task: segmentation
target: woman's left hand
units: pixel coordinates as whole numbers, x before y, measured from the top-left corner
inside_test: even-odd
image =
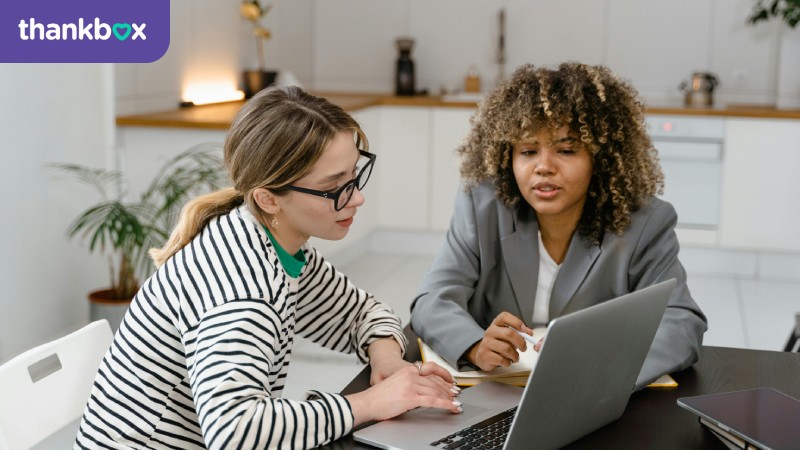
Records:
[[[392,338],[384,338],[376,341],[369,345],[367,352],[370,358],[371,373],[370,384],[374,385],[384,380],[405,367],[413,364],[403,360],[400,345]]]
[[[384,380],[403,368],[413,364],[400,358],[391,358],[389,359],[384,359],[379,362],[373,359],[370,363],[371,367],[371,373],[370,384],[374,385]]]

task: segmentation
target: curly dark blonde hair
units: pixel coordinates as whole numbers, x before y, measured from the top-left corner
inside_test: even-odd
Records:
[[[464,143],[456,150],[461,158],[461,174],[467,189],[481,182],[493,181],[499,198],[510,207],[528,204],[523,201],[512,170],[513,145],[533,135],[545,127],[555,130],[566,125],[592,155],[593,172],[578,231],[598,245],[606,230],[621,235],[630,223],[630,215],[648,198],[663,191],[663,177],[657,154],[647,133],[643,105],[633,87],[613,74],[607,67],[565,62],[555,70],[525,65],[516,70],[508,80],[488,94],[471,120],[471,129]]]

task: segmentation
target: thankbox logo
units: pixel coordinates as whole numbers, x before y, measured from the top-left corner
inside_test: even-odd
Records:
[[[77,23],[54,24],[50,23],[46,24],[38,23],[31,17],[28,21],[20,20],[19,25],[19,36],[21,40],[85,40],[108,40],[112,34],[120,41],[124,41],[134,32],[131,40],[147,40],[144,31],[146,24],[115,23],[111,25],[101,22],[99,18],[95,18],[93,23],[84,24],[84,19],[80,18]]]
[[[134,2],[119,2],[104,0],[38,0],[34,2],[22,2],[15,0],[0,0],[0,62],[151,62],[157,60],[167,51],[169,44],[169,0],[138,0]]]

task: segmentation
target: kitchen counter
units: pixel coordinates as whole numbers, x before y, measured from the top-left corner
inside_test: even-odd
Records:
[[[236,113],[243,105],[245,101],[234,101],[208,105],[185,107],[167,111],[116,117],[117,126],[167,127],[182,128],[227,129]],[[350,112],[374,106],[444,107],[461,108],[476,108],[477,102],[468,100],[445,100],[437,96],[400,97],[387,94],[371,94],[325,93],[317,93]],[[679,106],[660,106],[654,105],[647,108],[647,113],[655,115],[669,115],[779,119],[800,119],[800,110],[777,109],[773,107],[746,105],[731,105],[709,108],[690,108]]]

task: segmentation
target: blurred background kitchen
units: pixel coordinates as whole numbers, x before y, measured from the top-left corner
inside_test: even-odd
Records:
[[[692,292],[709,317],[708,345],[780,350],[800,309],[800,195],[800,30],[776,18],[749,26],[754,0],[675,0],[668,2],[628,0],[279,0],[260,23],[271,35],[262,42],[266,69],[277,72],[278,83],[296,83],[341,103],[361,122],[379,159],[350,237],[339,243],[319,243],[331,260],[360,284],[388,302],[407,320],[409,303],[446,230],[458,179],[453,150],[465,133],[477,99],[522,63],[550,65],[569,60],[605,65],[632,82],[648,104],[651,130],[667,176],[665,196],[679,209],[681,252]],[[171,42],[165,57],[151,64],[0,64],[0,127],[3,144],[0,197],[4,226],[0,238],[0,362],[88,322],[87,292],[108,284],[108,261],[87,252],[85,243],[67,239],[64,232],[78,212],[98,199],[91,188],[53,176],[46,163],[67,162],[124,171],[131,195],[141,192],[165,159],[201,142],[222,142],[227,124],[241,102],[179,108],[180,103],[238,99],[244,71],[260,66],[252,24],[242,17],[239,0],[172,0],[171,5]],[[413,38],[414,90],[428,95],[395,97],[397,38]],[[293,359],[293,374],[301,371],[305,360],[344,366],[342,381],[352,376],[353,360],[317,351],[301,341]],[[693,73],[714,75],[713,104],[685,106]]]

